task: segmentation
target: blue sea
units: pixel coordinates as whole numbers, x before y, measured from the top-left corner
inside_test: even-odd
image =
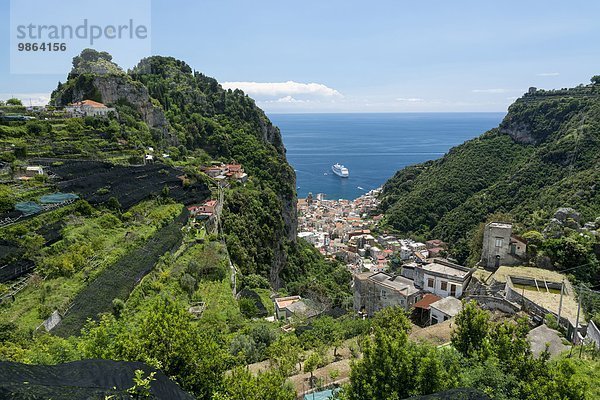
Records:
[[[298,197],[305,197],[309,192],[326,194],[328,199],[354,199],[368,191],[379,187],[397,171],[406,166],[441,157],[451,148],[498,126],[505,113],[368,113],[362,114],[273,114],[268,117],[280,128],[287,151],[287,159],[296,171]],[[349,168],[350,178],[341,178],[332,173],[331,166],[338,162]]]

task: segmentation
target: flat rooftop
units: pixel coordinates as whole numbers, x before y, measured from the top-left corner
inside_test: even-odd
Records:
[[[558,272],[532,267],[514,267],[502,266],[493,274],[492,278],[495,282],[502,283],[506,283],[507,277],[518,278],[528,278],[538,280],[539,291],[536,286],[516,285],[513,284],[514,290],[518,293],[523,295],[528,299],[551,312],[558,313],[560,301],[560,292],[546,290],[543,281],[558,283],[562,282],[564,278],[565,288],[561,312],[561,316],[568,319],[575,325],[578,305],[575,295],[575,291],[565,275]],[[580,324],[584,320],[582,314],[580,316]]]
[[[276,305],[277,304],[278,308],[282,309],[287,307],[300,300],[301,300],[301,296],[287,296],[289,297],[277,298],[275,300]]]
[[[407,296],[421,291],[415,286],[413,281],[404,277],[398,275],[394,276],[384,273],[380,272],[372,275],[367,278],[372,281],[376,282],[384,286],[394,290],[406,292]]]
[[[459,278],[463,278],[467,276],[470,271],[465,268],[464,270],[457,267],[452,266],[452,264],[446,265],[448,264],[443,264],[435,260],[428,264],[422,266],[423,270],[455,277]]]
[[[512,228],[512,225],[508,223],[494,222],[493,222],[488,225],[488,226],[498,228]]]
[[[435,308],[443,313],[452,317],[458,314],[462,309],[462,302],[454,297],[449,296],[441,299],[435,302],[430,304],[430,308]]]

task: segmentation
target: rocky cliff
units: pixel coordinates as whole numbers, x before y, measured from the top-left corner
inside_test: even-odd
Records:
[[[126,104],[135,108],[141,118],[149,127],[158,131],[173,144],[177,144],[176,137],[169,135],[169,125],[163,109],[153,102],[146,87],[138,82],[133,81],[120,67],[112,62],[112,57],[106,53],[93,51],[88,49],[83,51],[81,55],[74,58],[73,63],[73,68],[69,74],[67,83],[63,84],[59,83],[58,87],[52,94],[52,104],[59,107],[63,107],[71,103],[89,99],[104,103],[108,106],[116,106],[120,104]]]

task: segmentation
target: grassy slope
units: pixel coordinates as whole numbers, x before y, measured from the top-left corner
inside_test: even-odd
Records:
[[[134,207],[129,211],[136,217],[126,223],[105,225],[105,214],[99,213],[93,216],[71,218],[63,229],[63,239],[44,251],[43,261],[44,265],[52,265],[61,258],[82,251],[76,244],[90,243],[95,253],[86,258],[87,268],[79,270],[67,276],[51,277],[43,281],[35,280],[17,295],[14,302],[3,304],[0,316],[0,323],[15,322],[19,329],[34,329],[55,309],[63,310],[87,284],[127,254],[130,249],[141,245],[157,231],[161,225],[174,218],[181,211],[181,206],[175,204],[157,205],[155,201],[146,201]],[[3,236],[10,237],[24,230],[35,230],[35,226],[42,226],[56,219],[61,220],[74,211],[72,207],[40,215],[1,231]],[[130,239],[123,240],[129,232]]]
[[[73,299],[73,306],[53,332],[61,336],[68,336],[77,334],[83,326],[88,318],[94,319],[99,313],[108,312],[112,309],[112,302],[114,298],[126,299],[131,291],[139,281],[154,265],[163,254],[179,246],[182,238],[181,231],[182,226],[186,223],[189,215],[187,212],[183,212],[171,222],[156,230],[153,236],[142,245],[129,251],[115,263],[105,269],[86,287]]]

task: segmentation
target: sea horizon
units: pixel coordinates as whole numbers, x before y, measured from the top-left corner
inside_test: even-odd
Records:
[[[271,114],[270,119],[281,131],[288,161],[295,170],[297,179],[296,186],[299,199],[311,194],[324,193],[327,199],[354,199],[381,186],[399,170],[405,167],[442,157],[448,150],[497,126],[506,113],[502,112],[410,112],[370,113],[291,113]],[[349,168],[350,174],[349,178],[340,178],[331,172],[331,166],[338,162]]]

